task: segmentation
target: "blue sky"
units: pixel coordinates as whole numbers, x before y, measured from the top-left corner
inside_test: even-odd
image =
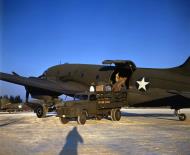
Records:
[[[9,73],[14,71],[24,76],[38,76],[49,67],[60,63],[60,62],[96,64],[101,64],[102,60],[107,59],[129,59],[134,61],[138,67],[154,67],[158,68],[171,67],[182,64],[190,54],[190,0],[3,0],[1,4],[0,28],[1,32],[0,49],[0,71]],[[4,82],[0,82],[0,95],[8,94],[13,95],[24,95],[24,87]]]

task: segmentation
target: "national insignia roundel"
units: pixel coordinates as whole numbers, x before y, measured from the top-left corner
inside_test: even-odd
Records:
[[[141,77],[140,79],[136,81],[136,88],[140,91],[146,92],[149,88],[150,87],[150,83],[148,79],[144,77]]]

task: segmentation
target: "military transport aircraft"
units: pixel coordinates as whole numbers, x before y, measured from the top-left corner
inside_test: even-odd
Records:
[[[88,91],[90,86],[100,82],[107,83],[113,86],[117,81],[115,76],[126,77],[125,85],[127,90],[127,97],[126,106],[131,107],[155,107],[168,106],[175,110],[176,117],[177,115],[180,120],[186,120],[186,115],[179,112],[180,109],[190,107],[190,56],[184,64],[177,67],[165,69],[137,68],[133,62],[129,60],[107,60],[103,61],[103,65],[74,64],[63,64],[54,66],[47,69],[43,74],[38,77],[24,77],[19,75],[14,72],[10,74],[0,72],[0,80],[5,81],[25,86],[26,92],[26,101],[28,101],[29,93],[33,98],[40,99],[41,104],[37,104],[37,106],[34,110],[38,117],[44,117],[46,114],[57,101],[59,96],[63,94],[70,96],[74,96],[74,94],[81,92]]]

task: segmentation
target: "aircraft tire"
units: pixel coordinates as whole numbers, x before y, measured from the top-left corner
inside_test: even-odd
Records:
[[[36,111],[36,114],[38,118],[42,118],[46,116],[46,107],[43,105],[42,107],[41,105],[37,107],[35,111]]]
[[[87,113],[83,112],[79,115],[78,116],[77,120],[78,124],[83,125],[85,124],[86,120],[86,114]]]
[[[64,117],[59,117],[60,122],[63,124],[67,124],[69,121],[69,119]]]
[[[182,113],[183,114],[178,114],[178,117],[180,121],[185,121],[186,119],[186,115]]]

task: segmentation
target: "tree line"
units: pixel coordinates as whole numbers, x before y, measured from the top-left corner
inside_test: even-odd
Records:
[[[20,96],[19,95],[15,96],[10,95],[12,96],[5,95],[4,96],[0,96],[0,106],[10,103],[13,104],[22,103],[22,100]]]

